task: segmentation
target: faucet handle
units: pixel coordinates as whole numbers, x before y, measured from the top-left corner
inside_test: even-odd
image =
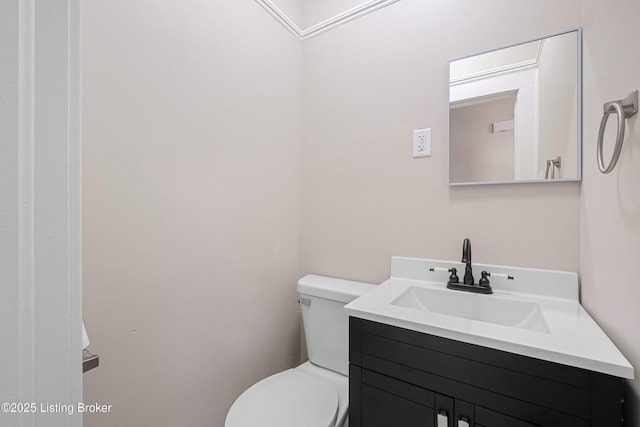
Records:
[[[490,282],[488,278],[491,274],[486,271],[482,271],[481,273],[481,277],[478,283],[480,287],[488,287],[490,284]]]
[[[514,276],[509,275],[502,273],[488,273],[489,276],[498,277],[504,278],[508,280],[514,280]]]
[[[451,273],[449,277],[449,283],[459,283],[459,278],[457,275],[457,269],[455,268],[450,268],[448,271]]]
[[[488,277],[492,276],[505,278],[508,280],[514,280],[514,277],[503,273],[490,273],[486,271],[482,271],[481,274],[481,278],[479,281],[479,286],[484,287],[488,287],[490,286],[490,282],[488,278]]]
[[[450,268],[434,267],[430,267],[429,270],[431,272],[441,271],[442,272],[448,272],[452,274],[450,274],[448,283],[459,283],[459,279],[457,275],[457,269],[455,268]]]

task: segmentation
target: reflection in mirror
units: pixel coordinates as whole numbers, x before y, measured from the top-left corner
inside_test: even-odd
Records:
[[[449,119],[449,185],[461,185],[519,182],[552,182],[581,180],[581,31],[575,30],[537,40],[456,60],[450,62]]]

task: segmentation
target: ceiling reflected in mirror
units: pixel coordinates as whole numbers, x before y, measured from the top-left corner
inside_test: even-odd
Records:
[[[400,0],[277,0],[254,0],[259,4],[287,29],[302,40],[312,37],[337,26],[365,15]]]

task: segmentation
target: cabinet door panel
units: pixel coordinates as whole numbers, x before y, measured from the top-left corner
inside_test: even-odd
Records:
[[[475,418],[476,422],[475,427],[538,427],[536,425],[492,411],[482,407],[476,406],[475,409]]]
[[[455,408],[454,427],[464,426],[466,427],[468,424],[469,427],[474,426],[475,415],[475,406],[471,403],[458,399],[455,399]]]
[[[372,371],[365,369],[361,369],[361,381],[362,383],[387,392],[394,395],[421,405],[433,408],[435,394],[428,390]]]
[[[384,391],[378,389],[369,385],[363,384],[362,389],[362,425],[368,427],[435,427],[434,422],[435,418],[433,409]]]
[[[435,394],[435,408],[436,420],[438,420],[438,415],[446,417],[447,421],[445,426],[438,425],[437,427],[454,427],[454,399],[450,397],[438,394]]]

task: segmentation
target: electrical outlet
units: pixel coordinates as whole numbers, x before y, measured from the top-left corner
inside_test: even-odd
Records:
[[[413,135],[413,158],[430,157],[431,155],[431,128],[424,129],[414,130]]]

